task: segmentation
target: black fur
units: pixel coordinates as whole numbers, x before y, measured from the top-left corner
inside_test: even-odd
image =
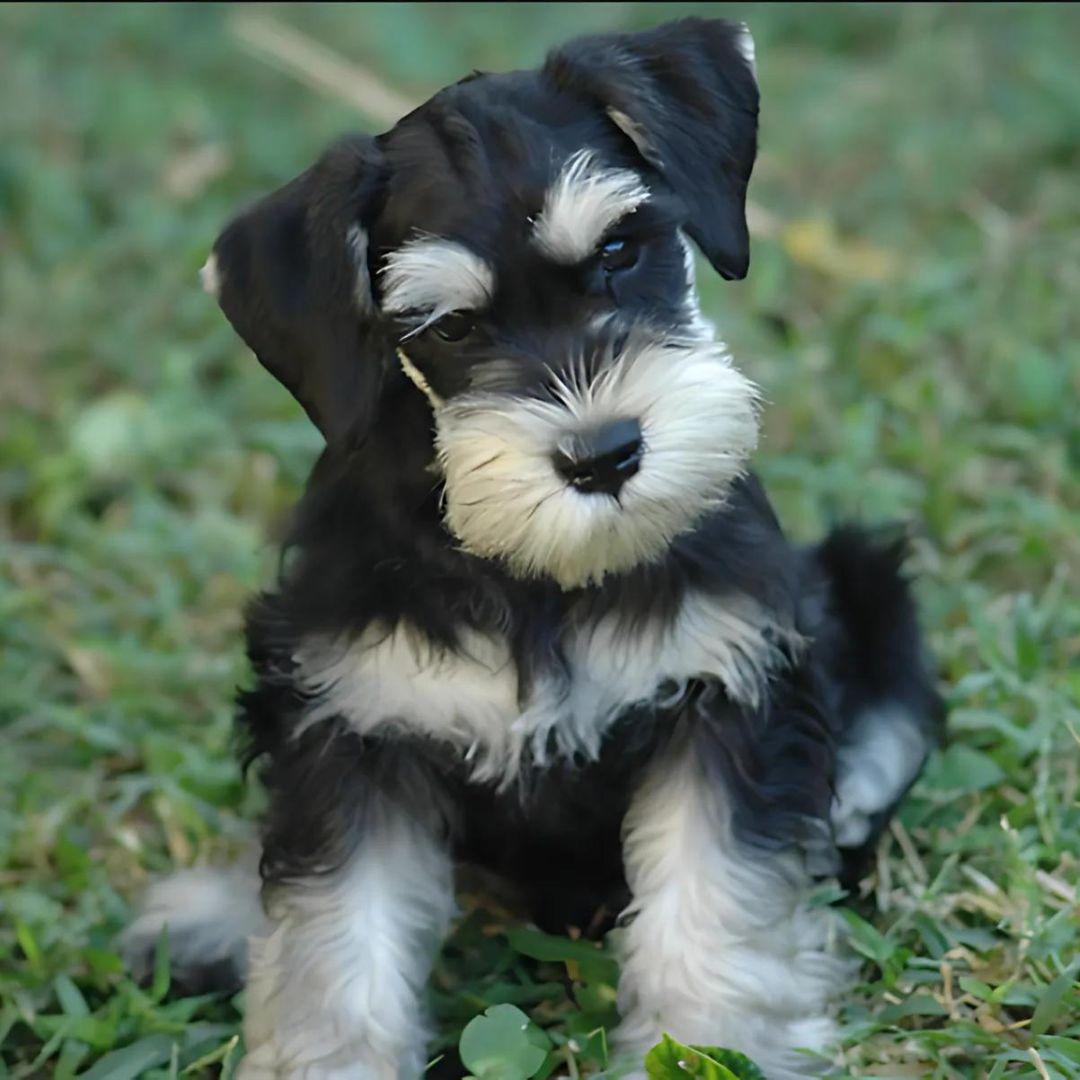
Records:
[[[643,33],[585,40],[559,50],[540,71],[475,76],[443,91],[384,136],[340,142],[315,168],[247,212],[225,231],[215,249],[223,274],[222,307],[263,363],[294,392],[328,440],[296,514],[278,587],[252,604],[247,635],[256,685],[241,697],[240,719],[250,761],[257,761],[272,799],[264,834],[263,876],[273,884],[332,870],[354,849],[373,792],[405,805],[448,837],[458,856],[511,876],[526,892],[534,919],[547,928],[603,926],[595,911],[618,912],[625,894],[618,834],[636,781],[678,724],[687,729],[717,782],[729,790],[741,839],[763,850],[800,849],[814,873],[856,872],[868,849],[838,853],[828,824],[838,753],[857,714],[884,698],[910,706],[935,737],[940,713],[895,547],[848,527],[808,552],[789,546],[756,478],[736,482],[727,505],[675,541],[662,561],[568,592],[547,579],[517,580],[497,564],[462,552],[442,524],[429,403],[402,374],[393,351],[409,324],[381,315],[379,273],[386,255],[418,232],[464,241],[498,267],[498,294],[467,342],[451,346],[425,334],[409,340],[410,357],[441,396],[450,398],[482,377],[508,394],[537,393],[549,369],[564,363],[572,340],[590,357],[613,343],[585,328],[596,313],[616,313],[615,334],[682,324],[687,281],[676,227],[685,228],[724,276],[742,277],[749,259],[743,206],[755,150],[757,89],[730,25],[690,20]],[[693,680],[672,702],[630,711],[609,731],[599,761],[525,766],[520,783],[506,790],[470,782],[459,755],[436,739],[360,736],[333,718],[295,734],[305,699],[295,680],[294,654],[312,634],[357,634],[373,623],[410,623],[441,649],[458,650],[464,628],[503,634],[512,645],[523,700],[536,677],[565,671],[562,641],[569,628],[607,613],[617,615],[625,635],[673,615],[688,589],[714,597],[746,595],[810,643],[801,650],[782,640],[788,663],[773,674],[766,699],[756,710],[734,703],[712,677]],[[537,208],[557,164],[586,144],[610,164],[637,170],[659,195],[632,222],[643,251],[640,265],[612,285],[595,268],[546,265],[525,243],[521,225]],[[609,107],[631,119],[633,139],[608,118]],[[347,246],[353,225],[368,237],[365,250]]]
[[[919,631],[916,607],[901,569],[907,548],[906,536],[894,529],[865,530],[849,525],[836,529],[823,543],[808,553],[809,573],[827,584],[814,651],[830,675],[830,705],[840,716],[855,717],[889,701],[903,706],[907,714],[921,722],[928,749],[944,737],[945,704],[935,687]],[[906,789],[874,818],[869,838],[860,847],[841,850],[840,881],[853,889],[877,846],[878,838],[905,794]]]
[[[611,919],[593,919],[600,907],[614,917],[625,895],[618,835],[635,780],[681,718],[735,801],[737,827],[744,841],[771,849],[799,847],[816,874],[841,873],[852,884],[889,813],[883,813],[871,841],[854,851],[837,851],[828,827],[837,748],[855,715],[885,697],[907,702],[925,718],[930,740],[937,739],[942,707],[925,666],[911,598],[899,572],[899,551],[850,526],[840,530],[818,548],[802,553],[787,545],[754,477],[740,483],[727,509],[675,544],[666,561],[590,589],[565,594],[552,584],[518,582],[481,560],[455,550],[438,521],[435,491],[417,506],[404,496],[379,499],[366,491],[365,476],[385,478],[399,460],[392,454],[354,470],[328,450],[316,469],[298,515],[291,562],[278,591],[261,598],[248,615],[251,661],[260,681],[241,701],[249,759],[260,760],[273,803],[265,836],[264,875],[277,881],[335,867],[347,855],[371,788],[386,789],[424,815],[436,815],[459,856],[507,875],[525,892],[533,919],[546,929],[605,928]],[[816,644],[773,679],[771,696],[755,711],[735,706],[715,681],[698,680],[672,710],[629,713],[608,735],[599,761],[537,770],[510,791],[468,782],[461,761],[438,743],[358,737],[334,722],[291,737],[302,702],[289,678],[293,652],[311,632],[360,629],[374,618],[407,621],[450,650],[462,627],[505,632],[514,644],[524,692],[530,673],[560,664],[559,634],[577,621],[613,611],[623,617],[626,634],[670,613],[690,585],[718,593],[748,593],[778,612],[796,612],[797,628]],[[368,455],[378,446],[381,427],[397,427],[392,412],[373,429]]]
[[[222,275],[221,308],[264,365],[294,393],[331,444],[355,445],[365,436],[383,378],[400,381],[393,350],[407,324],[356,308],[357,273],[378,301],[384,256],[418,234],[463,240],[497,266],[500,284],[494,305],[449,366],[445,347],[422,337],[410,341],[410,356],[443,397],[463,388],[471,368],[494,357],[514,359],[519,381],[536,381],[567,361],[569,335],[556,334],[555,327],[580,325],[615,305],[655,324],[680,322],[686,281],[676,227],[684,228],[725,276],[744,277],[749,257],[743,202],[755,152],[757,89],[729,25],[714,21],[686,20],[653,31],[583,40],[553,55],[543,70],[474,77],[449,87],[377,139],[355,136],[339,141],[314,167],[231,222],[214,247]],[[642,264],[613,283],[594,266],[553,268],[525,243],[525,223],[538,211],[558,164],[586,145],[607,163],[638,170],[657,194],[625,226],[642,247]],[[650,134],[644,152],[607,117],[605,107],[619,108]],[[365,251],[349,250],[349,226],[359,226],[369,235]]]
[[[727,279],[744,278],[749,267],[749,239],[744,215],[745,197],[756,152],[758,89],[752,71],[740,52],[741,28],[716,20],[689,20],[662,26],[646,34],[584,38],[559,49],[549,59],[544,69],[558,87],[584,95],[624,114],[632,124],[638,149],[661,173],[689,210],[687,230],[717,271]],[[718,65],[718,55],[728,61]]]

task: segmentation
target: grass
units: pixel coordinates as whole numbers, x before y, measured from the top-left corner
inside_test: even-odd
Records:
[[[754,265],[748,282],[728,286],[703,277],[707,307],[771,402],[760,466],[791,535],[808,540],[840,516],[918,522],[914,571],[951,708],[952,745],[935,758],[884,842],[851,916],[864,980],[844,1003],[842,1076],[1080,1077],[1080,809],[1080,324],[1080,10],[1062,6],[744,6],[734,11],[755,29],[764,97],[762,154],[753,185]],[[230,696],[244,677],[238,618],[245,596],[273,573],[273,540],[318,446],[294,402],[247,355],[193,279],[217,228],[239,204],[299,171],[336,133],[374,121],[280,73],[239,46],[225,9],[212,5],[53,7],[0,8],[0,350],[0,1077],[210,1076],[233,1070],[239,1014],[235,1000],[169,997],[166,968],[147,992],[127,981],[111,942],[152,873],[226,853],[257,806],[229,754]],[[400,5],[281,7],[274,14],[377,72],[403,95],[419,96],[471,68],[532,64],[547,45],[581,30],[646,24],[687,5]],[[527,1010],[556,1043],[550,1061],[569,1076],[597,1069],[600,1023],[610,1020],[614,966],[601,955],[503,926],[498,914],[474,908],[439,962],[433,992],[445,1046],[487,1005],[510,1001]]]

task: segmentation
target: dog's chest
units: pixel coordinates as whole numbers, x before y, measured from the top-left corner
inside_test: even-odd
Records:
[[[631,707],[675,702],[691,677],[719,680],[732,699],[753,704],[776,654],[775,628],[759,608],[740,596],[721,599],[689,596],[672,619],[630,622],[613,615],[567,627],[560,642],[566,663],[536,672],[523,699],[517,670],[508,642],[499,635],[465,629],[455,650],[437,648],[414,627],[373,625],[351,640],[312,639],[297,655],[300,681],[313,698],[304,722],[308,725],[339,715],[361,734],[426,736],[447,744],[467,762],[474,780],[510,781],[525,762],[538,767],[561,759],[596,760],[609,727]]]

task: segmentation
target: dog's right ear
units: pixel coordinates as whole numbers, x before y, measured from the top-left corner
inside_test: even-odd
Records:
[[[373,412],[385,362],[371,333],[375,317],[367,258],[367,228],[382,184],[383,160],[372,139],[359,136],[343,139],[330,148],[312,168],[236,217],[219,236],[202,274],[204,287],[216,296],[229,321],[265,367],[292,392],[329,443],[339,444],[362,437]]]

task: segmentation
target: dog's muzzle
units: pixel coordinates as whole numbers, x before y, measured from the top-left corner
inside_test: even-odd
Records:
[[[598,346],[587,360],[551,373],[544,384],[526,391],[472,391],[435,405],[438,456],[445,480],[445,523],[465,549],[479,556],[500,560],[517,576],[550,576],[564,588],[581,587],[662,557],[673,541],[722,504],[731,482],[743,471],[757,440],[757,394],[752,384],[734,368],[723,345],[697,340],[659,340],[639,333],[620,337],[618,346]]]

